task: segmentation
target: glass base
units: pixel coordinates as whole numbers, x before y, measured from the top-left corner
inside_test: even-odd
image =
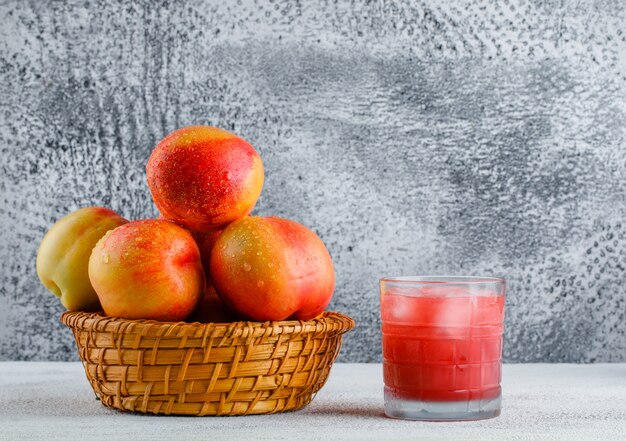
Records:
[[[393,418],[424,421],[436,421],[440,422],[449,421],[473,421],[493,418],[499,416],[501,411],[501,395],[490,399],[462,401],[458,402],[442,401],[438,402],[415,400],[409,400],[397,398],[393,392],[385,388],[385,400],[384,409],[387,416]]]

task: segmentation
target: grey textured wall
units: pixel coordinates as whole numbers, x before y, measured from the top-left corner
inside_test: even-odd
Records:
[[[189,124],[212,124],[234,131],[250,141],[260,152],[268,174],[256,214],[287,216],[314,228],[328,245],[336,266],[337,288],[330,308],[353,315],[359,327],[346,338],[341,361],[374,361],[380,359],[377,277],[385,275],[436,274],[489,274],[505,276],[509,282],[504,356],[507,361],[626,361],[626,138],[626,7],[622,1],[439,1],[313,2],[295,1],[115,2],[1,1],[0,5],[0,359],[77,359],[70,334],[57,322],[62,306],[40,286],[35,273],[36,248],[47,228],[62,215],[84,205],[106,205],[133,219],[156,215],[145,181],[145,164],[154,144],[171,130]]]

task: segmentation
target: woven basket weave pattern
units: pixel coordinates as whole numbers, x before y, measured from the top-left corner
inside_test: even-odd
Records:
[[[325,313],[322,317],[307,321],[253,322],[237,322],[226,324],[168,323],[140,320],[130,320],[106,317],[97,313],[67,312],[61,316],[61,321],[72,329],[87,376],[96,394],[106,406],[123,410],[159,414],[208,415],[233,415],[260,414],[299,409],[309,403],[315,394],[324,384],[341,347],[341,335],[354,327],[353,319],[337,313]]]

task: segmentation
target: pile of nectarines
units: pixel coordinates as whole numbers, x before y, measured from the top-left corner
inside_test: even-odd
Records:
[[[180,321],[224,322],[241,319],[256,320],[310,319],[319,315],[329,303],[334,289],[334,270],[328,251],[317,235],[299,223],[283,218],[249,216],[261,192],[264,180],[264,170],[259,154],[248,142],[229,132],[214,127],[192,126],[177,130],[159,142],[151,154],[146,167],[148,186],[161,216],[157,219],[128,221],[109,209],[97,207],[79,209],[60,219],[44,236],[37,255],[37,272],[43,284],[61,299],[62,304],[69,310],[103,310],[106,315],[123,318]]]

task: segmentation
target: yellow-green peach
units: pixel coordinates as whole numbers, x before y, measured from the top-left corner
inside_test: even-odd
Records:
[[[37,255],[36,265],[37,273],[43,285],[60,299],[64,307],[73,311],[95,311],[101,309],[98,298],[90,282],[88,274],[88,264],[91,253],[96,244],[106,232],[129,222],[111,209],[99,207],[87,207],[75,211],[63,217],[51,227],[42,240]]]

